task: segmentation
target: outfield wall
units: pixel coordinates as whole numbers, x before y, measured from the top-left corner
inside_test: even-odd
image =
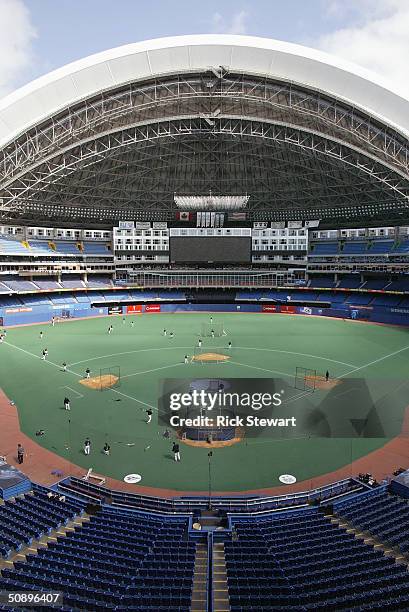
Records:
[[[69,317],[70,319],[113,315],[149,313],[216,312],[244,312],[272,314],[278,313],[297,314],[307,316],[322,316],[374,322],[398,325],[409,325],[409,308],[387,307],[354,306],[349,304],[337,304],[337,308],[320,308],[312,306],[297,306],[290,304],[253,303],[213,304],[185,304],[157,303],[108,306],[91,307],[88,303],[73,303],[54,305],[39,305],[16,307],[0,307],[0,324],[7,326],[49,322],[53,316],[60,317]]]

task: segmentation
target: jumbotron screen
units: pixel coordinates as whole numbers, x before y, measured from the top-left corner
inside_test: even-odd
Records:
[[[219,237],[171,237],[170,242],[170,260],[175,263],[204,262],[221,262],[230,263],[251,261],[251,238],[248,236],[221,236]]]

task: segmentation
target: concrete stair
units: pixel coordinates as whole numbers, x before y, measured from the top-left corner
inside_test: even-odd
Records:
[[[49,534],[45,534],[38,539],[33,540],[30,545],[24,546],[18,551],[12,552],[7,559],[0,558],[0,576],[2,569],[10,569],[14,567],[14,562],[24,562],[28,555],[37,554],[38,550],[42,548],[46,548],[50,542],[56,542],[59,538],[63,538],[69,533],[74,531],[82,526],[84,522],[88,522],[91,518],[85,512],[83,515],[79,515],[68,521],[66,525],[61,526],[57,529],[52,529]]]
[[[208,554],[207,543],[197,543],[196,552],[192,595],[191,612],[206,612],[207,608],[207,580]]]
[[[230,612],[230,606],[228,590],[226,565],[225,558],[224,543],[214,543],[213,550],[213,608],[214,612]]]
[[[381,550],[385,556],[394,558],[396,563],[406,565],[409,569],[409,556],[402,554],[398,547],[393,547],[386,542],[382,542],[379,538],[367,531],[363,531],[345,519],[334,514],[325,516],[331,521],[330,522],[349,533],[353,534],[358,539],[363,540],[365,544],[372,547],[377,550]]]

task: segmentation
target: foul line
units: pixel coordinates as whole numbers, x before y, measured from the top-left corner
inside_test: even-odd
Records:
[[[125,378],[133,377],[142,374],[150,373],[165,369],[174,367],[184,365],[181,361],[176,363],[171,364],[164,366],[162,366],[157,368],[144,371],[140,371],[130,374],[122,376],[121,375],[121,380]]]
[[[111,388],[109,390],[113,392],[128,398],[129,399],[138,403],[146,406],[153,409],[158,410],[157,407],[151,405],[147,403],[137,399],[131,396],[129,396],[115,389]],[[40,356],[34,354],[22,348],[12,344],[8,342],[4,342],[4,344],[16,349],[34,358],[42,360]],[[57,368],[61,370],[61,365],[46,359],[44,362]],[[82,375],[68,368],[67,368],[66,372],[68,372],[82,379]]]
[[[409,345],[405,347],[389,354],[377,359],[370,362],[362,366],[358,367],[356,367],[353,369],[340,376],[339,377],[339,378],[343,378],[348,375],[357,371],[364,369],[389,358],[399,354],[409,349]]]
[[[355,367],[337,378],[344,378],[349,375],[367,368],[408,350],[409,350],[409,344],[408,346],[388,354],[361,366]],[[160,350],[189,349],[193,347],[163,347],[159,348],[142,349],[106,355],[76,362],[70,365],[76,365],[99,359],[121,355]],[[297,355],[326,360],[345,365],[353,365],[324,357],[275,349],[246,347],[234,347],[240,350],[250,350],[274,352]],[[229,361],[229,363],[262,371],[279,374],[288,377],[293,377],[293,375],[276,370],[271,370],[237,362]],[[112,388],[111,387],[110,391],[153,409],[158,410],[158,408]],[[42,360],[40,356],[8,342],[4,341],[7,346],[14,348],[32,357]],[[179,362],[178,364],[173,364],[161,367],[156,369],[124,376],[123,378],[168,368],[183,364]],[[45,359],[45,363],[61,369],[61,365]],[[83,376],[67,367],[66,371],[80,378]],[[212,347],[215,348],[227,348],[225,347]]]
[[[236,350],[264,351],[276,353],[294,355],[302,357],[306,357],[323,360],[328,362],[337,363],[349,367],[356,368],[355,364],[352,364],[344,362],[327,357],[277,349],[235,346],[231,349]],[[174,350],[191,350],[196,347],[188,346],[169,346],[167,347],[152,348],[140,349],[93,357],[72,363],[73,366],[92,361],[106,358],[138,353],[143,352],[157,351]],[[208,349],[222,349],[227,350],[227,346],[217,346],[209,345]]]
[[[245,364],[234,361],[229,360],[227,363],[237,365],[254,369],[275,374],[280,374],[287,377],[292,378],[294,378],[294,375],[289,374],[285,372],[283,372],[276,370],[272,370],[260,367],[247,364]]]

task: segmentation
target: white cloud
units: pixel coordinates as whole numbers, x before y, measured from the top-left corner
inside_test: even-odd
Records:
[[[35,30],[31,22],[29,11],[22,0],[0,0],[0,97],[10,92],[16,85],[24,70],[30,67],[33,60],[32,43],[36,35]]]
[[[395,89],[409,98],[409,0],[360,0],[360,4],[353,0],[331,0],[329,16],[336,14],[352,12],[353,24],[325,35],[319,40],[318,46],[329,53],[342,57],[377,73],[390,82]]]
[[[226,34],[245,34],[247,30],[246,23],[248,16],[247,11],[241,10],[233,15],[231,19],[227,20],[220,13],[216,12],[213,14],[212,19],[213,30],[215,33]]]

